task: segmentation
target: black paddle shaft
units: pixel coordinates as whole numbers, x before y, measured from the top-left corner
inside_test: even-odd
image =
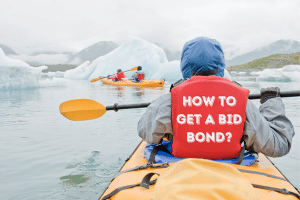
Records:
[[[115,110],[116,112],[120,109],[125,109],[138,108],[142,108],[147,107],[151,104],[149,103],[145,103],[135,104],[119,105],[116,103],[112,106],[106,106],[106,110]]]
[[[300,96],[300,90],[296,90],[294,91],[290,91],[280,92],[280,97],[291,97]],[[261,95],[259,94],[249,94],[248,100],[249,99],[260,99]]]
[[[115,110],[116,112],[120,109],[125,109],[138,108],[142,108],[147,107],[152,103],[144,103],[136,104],[118,105],[117,103],[112,106],[106,106],[106,110]],[[280,96],[283,97],[291,97],[300,96],[300,90],[296,90],[294,91],[290,91],[280,92]],[[248,100],[249,99],[260,99],[261,95],[259,94],[249,94]]]

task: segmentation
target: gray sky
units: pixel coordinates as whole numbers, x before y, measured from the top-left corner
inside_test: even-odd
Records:
[[[0,6],[0,43],[8,46],[20,54],[29,54],[41,51],[52,51],[61,52],[66,51],[77,52],[88,46],[100,41],[113,41],[120,45],[128,35],[137,36],[150,42],[160,44],[172,50],[181,50],[185,42],[199,36],[207,36],[218,40],[221,44],[228,57],[248,52],[256,48],[264,46],[280,39],[290,39],[300,41],[300,0],[233,0],[229,1],[217,0],[184,0],[130,0],[129,2],[122,0],[33,0],[2,0]]]

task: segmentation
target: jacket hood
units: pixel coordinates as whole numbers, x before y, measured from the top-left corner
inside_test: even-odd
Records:
[[[181,58],[180,68],[184,79],[190,78],[193,71],[198,72],[208,71],[218,69],[218,73],[213,74],[220,77],[224,76],[225,63],[224,54],[222,48],[220,44],[217,40],[205,37],[199,37],[185,43],[182,53]]]

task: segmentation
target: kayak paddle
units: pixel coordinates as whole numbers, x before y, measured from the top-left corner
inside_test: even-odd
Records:
[[[103,78],[107,78],[105,77],[100,76],[97,78],[95,78],[91,80],[91,82],[95,82]],[[137,70],[137,67],[134,67],[129,70],[123,72],[133,71]]]
[[[150,103],[131,104],[125,105],[118,105],[117,103],[112,106],[105,106],[93,100],[87,99],[74,99],[76,100],[72,100],[64,102],[60,105],[59,109],[61,114],[68,119],[74,121],[79,121],[90,120],[98,118],[105,114],[106,110],[113,110],[117,111],[120,109],[142,108],[149,106]]]
[[[151,104],[149,103],[130,104],[124,105],[119,105],[116,103],[112,106],[105,106],[101,104],[96,101],[88,99],[77,99],[73,100],[70,100],[62,103],[59,108],[61,114],[68,119],[74,121],[79,121],[90,120],[98,118],[105,114],[106,110],[115,110],[116,112],[120,109],[142,108],[147,107]],[[292,91],[280,92],[280,96],[283,97],[289,97],[300,96],[300,91],[298,90],[294,90],[296,91]],[[248,100],[249,99],[258,99],[260,98],[260,94],[249,94]]]

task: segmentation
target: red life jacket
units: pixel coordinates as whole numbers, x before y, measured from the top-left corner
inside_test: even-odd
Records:
[[[117,75],[118,82],[119,81],[123,80],[121,79],[124,78],[127,76],[123,73],[125,72],[119,72]]]
[[[140,80],[144,80],[144,78],[145,74],[138,74],[138,78],[139,82]]]
[[[175,87],[171,91],[172,115],[173,136],[172,153],[175,157],[186,158],[223,159],[234,158],[238,158],[241,148],[240,144],[244,126],[247,100],[250,91],[235,84],[227,79],[215,76],[193,76],[192,78]]]

